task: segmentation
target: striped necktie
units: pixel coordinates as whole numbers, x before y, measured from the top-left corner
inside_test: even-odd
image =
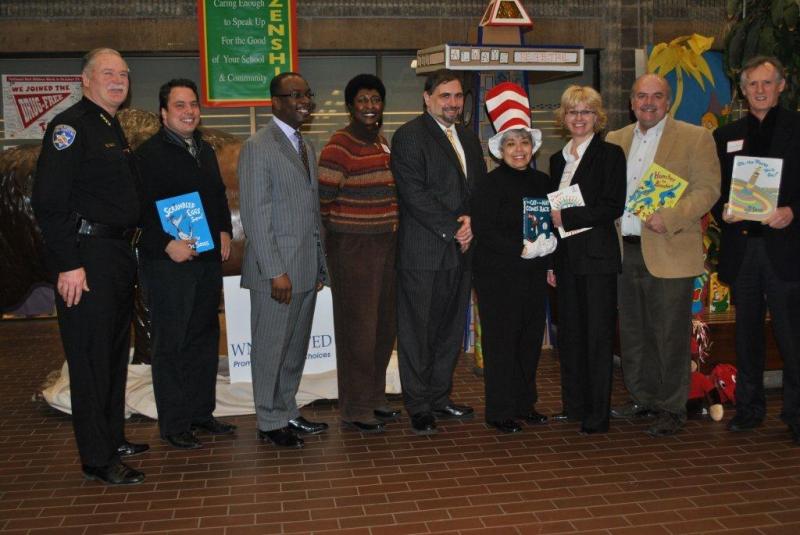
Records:
[[[309,181],[310,181],[311,177],[309,162],[305,144],[301,132],[298,130],[294,131],[298,141],[298,151],[304,166],[306,170]]]

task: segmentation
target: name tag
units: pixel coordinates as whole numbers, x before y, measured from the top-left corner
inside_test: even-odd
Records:
[[[738,152],[743,149],[744,142],[743,138],[739,140],[732,140],[727,143],[727,153]]]

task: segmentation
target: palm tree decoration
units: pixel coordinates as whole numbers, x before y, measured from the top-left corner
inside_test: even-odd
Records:
[[[669,43],[660,43],[653,48],[648,59],[647,71],[664,77],[674,70],[676,75],[676,92],[669,115],[674,117],[682,100],[684,85],[683,77],[685,72],[694,78],[702,90],[705,90],[704,79],[715,85],[715,81],[708,64],[702,54],[710,49],[714,41],[714,37],[706,37],[696,34],[689,36],[683,36],[675,38]]]

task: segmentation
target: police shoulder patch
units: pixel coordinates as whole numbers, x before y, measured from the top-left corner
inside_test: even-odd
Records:
[[[76,130],[71,126],[63,124],[59,124],[54,128],[52,141],[54,146],[57,150],[63,150],[72,145],[76,138]]]

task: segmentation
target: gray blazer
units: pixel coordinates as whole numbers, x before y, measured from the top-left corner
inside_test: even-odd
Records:
[[[326,260],[320,234],[321,224],[319,206],[316,154],[311,142],[305,141],[311,168],[311,180],[307,175],[299,154],[275,122],[271,120],[266,126],[258,131],[245,142],[241,150],[238,167],[240,194],[240,214],[245,237],[245,246],[242,270],[241,286],[252,290],[271,291],[271,279],[285,273],[289,275],[294,293],[313,290],[318,282],[328,283]]]

